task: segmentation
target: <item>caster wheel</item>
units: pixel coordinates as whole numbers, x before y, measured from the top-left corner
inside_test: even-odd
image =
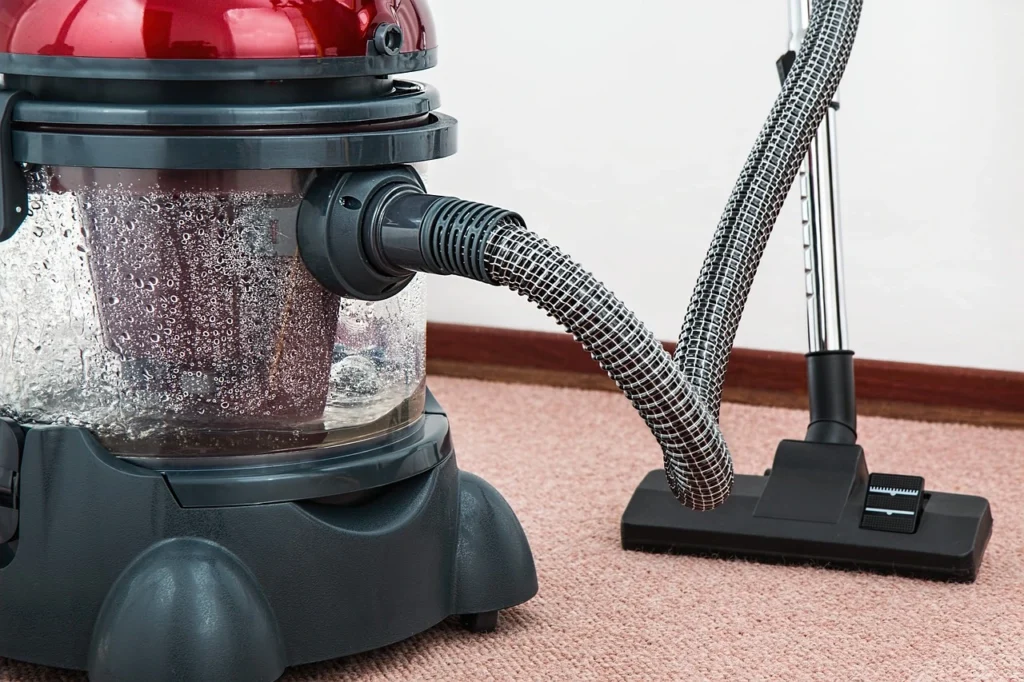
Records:
[[[764,475],[766,477],[771,475],[773,469],[769,468],[765,470]]]
[[[460,618],[461,624],[469,631],[475,633],[486,633],[496,631],[498,622],[498,611],[492,611],[483,613],[462,615]]]

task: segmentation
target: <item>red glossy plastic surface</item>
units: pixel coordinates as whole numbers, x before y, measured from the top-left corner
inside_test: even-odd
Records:
[[[105,58],[210,59],[356,57],[367,55],[367,43],[380,23],[398,23],[404,31],[403,52],[416,52],[437,46],[433,22],[426,0],[4,0],[0,6],[0,51],[19,54]]]

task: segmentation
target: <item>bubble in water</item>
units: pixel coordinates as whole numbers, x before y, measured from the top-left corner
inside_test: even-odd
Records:
[[[377,368],[372,359],[359,355],[350,355],[333,364],[331,372],[332,389],[343,393],[350,398],[356,399],[375,394],[380,388],[380,381]]]

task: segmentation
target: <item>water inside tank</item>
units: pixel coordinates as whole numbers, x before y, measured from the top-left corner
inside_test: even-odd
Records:
[[[295,243],[295,223],[303,192],[311,177],[306,171],[236,171],[202,172],[42,168],[29,172],[30,215],[15,236],[0,247],[0,415],[25,423],[77,426],[91,430],[112,452],[133,457],[215,457],[303,450],[359,440],[406,425],[422,415],[425,388],[425,300],[419,280],[393,298],[377,303],[343,300],[323,289],[304,267]]]

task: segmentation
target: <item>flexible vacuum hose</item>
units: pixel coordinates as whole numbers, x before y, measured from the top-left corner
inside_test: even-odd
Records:
[[[584,347],[615,382],[643,418],[661,446],[668,480],[673,493],[684,505],[699,510],[709,510],[725,501],[731,492],[733,477],[732,459],[715,417],[702,405],[700,397],[650,330],[598,280],[545,240],[512,221],[505,221],[486,241],[484,260],[492,280],[525,296],[555,318]]]
[[[775,223],[805,155],[835,95],[852,50],[862,7],[862,0],[815,0],[808,31],[782,90],[743,169],[721,219],[693,293],[675,356],[688,381],[696,388],[706,408],[718,417],[728,360],[753,280]]]
[[[731,196],[704,264],[674,359],[642,322],[597,279],[547,241],[526,229],[521,217],[509,211],[452,198],[427,195],[417,188],[389,189],[372,203],[371,217],[359,238],[365,258],[383,276],[399,277],[410,272],[453,274],[509,288],[530,299],[567,329],[619,386],[643,418],[662,447],[669,486],[682,504],[697,510],[710,510],[728,499],[734,478],[732,459],[718,424],[721,395],[727,363],[750,288],[772,229],[810,143],[833,98],[849,58],[859,20],[862,0],[816,0],[810,25],[799,54]]]

